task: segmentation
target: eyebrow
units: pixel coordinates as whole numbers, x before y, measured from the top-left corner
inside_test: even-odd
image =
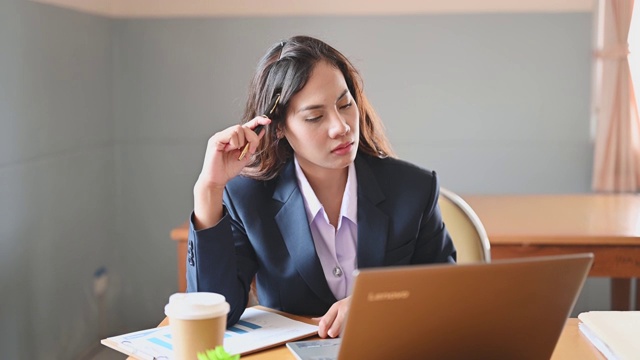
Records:
[[[305,111],[318,109],[324,107],[324,105],[311,105],[300,108],[295,112],[297,113]],[[347,89],[345,89],[340,95],[337,99],[336,102],[340,101],[343,98],[348,94],[349,90]]]

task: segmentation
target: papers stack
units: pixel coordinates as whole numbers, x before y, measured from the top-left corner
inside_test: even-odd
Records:
[[[604,356],[610,360],[623,360],[640,359],[640,311],[592,311],[579,314],[579,329]]]
[[[318,327],[288,318],[275,313],[254,308],[247,308],[236,325],[227,328],[224,338],[224,349],[231,354],[240,354],[244,355],[253,352],[283,344],[288,341],[297,340],[317,334]],[[172,338],[169,326],[164,326],[107,338],[100,341],[104,345],[140,360],[148,360],[163,359],[170,360],[174,359],[173,353]]]

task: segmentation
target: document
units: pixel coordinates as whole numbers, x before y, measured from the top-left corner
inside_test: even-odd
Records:
[[[301,339],[317,333],[317,326],[290,319],[284,316],[271,312],[254,308],[247,308],[241,317],[238,323],[228,328],[224,337],[224,349],[231,354],[245,354],[280,345],[290,341]],[[164,326],[107,338],[102,340],[102,344],[140,360],[164,359],[169,360],[174,359],[171,337],[170,326]]]
[[[627,360],[640,358],[640,315],[640,311],[592,311],[579,314],[579,329],[602,354],[609,360]]]

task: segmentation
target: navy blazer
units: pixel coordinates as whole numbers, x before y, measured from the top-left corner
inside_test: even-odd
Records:
[[[250,286],[255,274],[260,305],[295,314],[310,315],[322,315],[337,301],[327,284],[313,241],[301,193],[298,186],[294,162],[290,159],[279,176],[269,181],[259,181],[240,176],[235,177],[226,186],[224,197],[225,215],[213,228],[194,231],[192,220],[188,244],[187,275],[188,291],[208,291],[223,294],[232,307],[228,317],[228,326],[236,323],[247,305]],[[357,260],[358,268],[446,262],[455,263],[456,251],[445,227],[437,204],[439,189],[436,174],[400,160],[391,158],[381,159],[358,153],[355,162],[358,188],[357,211],[358,234],[357,241]]]

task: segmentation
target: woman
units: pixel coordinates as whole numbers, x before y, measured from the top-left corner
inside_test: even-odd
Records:
[[[380,122],[364,95],[358,73],[343,55],[322,41],[310,37],[296,36],[273,46],[260,62],[250,88],[243,124],[230,127],[213,135],[208,143],[202,171],[194,187],[194,212],[192,216],[187,266],[188,291],[209,291],[223,294],[231,306],[227,324],[236,323],[247,304],[251,281],[256,276],[259,300],[262,305],[295,314],[318,315],[320,337],[338,337],[348,308],[354,268],[446,262],[455,262],[455,249],[444,226],[437,203],[439,186],[435,174],[394,158]],[[248,156],[240,156],[248,144]],[[257,135],[253,129],[264,126]]]

